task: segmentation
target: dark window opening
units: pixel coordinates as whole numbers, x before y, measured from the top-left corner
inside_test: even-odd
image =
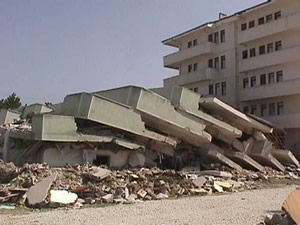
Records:
[[[215,65],[215,69],[218,70],[219,70],[219,57],[216,57],[214,60]]]
[[[281,18],[281,11],[279,11],[274,14],[274,19],[276,20],[280,18]]]
[[[274,116],[275,114],[275,103],[270,103],[269,106],[269,114],[270,116]]]
[[[264,46],[260,46],[259,49],[259,54],[261,55],[265,54],[265,46],[263,45]]]
[[[279,71],[275,74],[277,75],[276,81],[277,79],[277,82],[279,82],[283,81],[283,71]]]
[[[241,30],[243,31],[247,29],[247,24],[245,23],[241,25]]]
[[[257,109],[256,105],[252,105],[251,108],[251,114],[255,115],[257,110]]]
[[[261,25],[265,23],[265,19],[266,18],[262,17],[258,19],[258,25]]]
[[[210,84],[209,87],[209,95],[213,95],[214,93],[214,89],[213,84]]]
[[[247,106],[246,105],[243,109],[244,113],[249,113],[249,107]]]
[[[97,155],[95,160],[93,162],[94,165],[98,166],[105,165],[109,167],[110,165],[110,156],[104,156],[106,155],[101,156]]]
[[[193,68],[193,65],[188,65],[188,71],[189,73],[192,72]]]
[[[215,85],[215,94],[217,97],[220,93],[220,85],[221,84],[217,83]]]
[[[282,115],[283,113],[284,107],[284,103],[282,102],[278,102],[277,105],[277,113],[278,115]]]
[[[196,87],[192,90],[196,93],[198,93],[198,88]]]
[[[277,41],[275,44],[275,50],[278,51],[282,49],[282,41]]]
[[[273,20],[273,16],[274,15],[270,14],[266,16],[266,21],[267,23],[272,21]]]
[[[242,57],[243,59],[247,59],[248,57],[248,50],[244,50],[242,53]]]
[[[253,20],[249,22],[249,28],[251,28],[255,27],[255,21]]]
[[[262,74],[264,75],[260,75],[260,85],[266,85],[267,81],[266,78],[266,74]]]
[[[266,116],[267,112],[267,105],[266,104],[262,104],[261,107],[261,115],[262,117]]]
[[[188,48],[191,48],[192,46],[192,41],[189,41],[188,44]]]
[[[196,39],[194,40],[193,41],[193,46],[197,46],[198,40]]]
[[[221,33],[221,43],[224,43],[225,41],[225,30],[221,30],[220,35]]]
[[[226,66],[226,57],[225,56],[221,56],[221,69],[224,69]]]
[[[252,76],[251,79],[251,87],[255,87],[256,85],[256,76]]]
[[[208,35],[208,42],[213,42],[213,34],[209,34],[211,35]]]
[[[219,43],[219,32],[215,32],[217,33],[214,33],[214,41],[215,43]]]
[[[267,53],[269,53],[273,52],[273,43],[269,43],[267,46]]]
[[[275,83],[275,76],[273,72],[268,74],[268,78],[269,84],[274,83]]]
[[[211,60],[208,60],[208,66],[209,68],[213,68],[213,59],[209,59]]]
[[[197,71],[198,67],[198,63],[194,63],[196,64],[193,64],[193,70],[196,71]]]
[[[255,57],[256,55],[256,49],[255,48],[251,48],[250,51],[250,57]]]
[[[243,88],[248,88],[249,86],[249,78],[244,78],[243,81]]]
[[[226,82],[222,82],[222,96],[226,96]]]

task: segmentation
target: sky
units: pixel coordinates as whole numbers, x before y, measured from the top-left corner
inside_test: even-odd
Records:
[[[13,92],[20,96],[23,104],[51,102],[55,103],[62,102],[66,94],[81,92],[89,92],[127,85],[136,85],[150,88],[162,86],[162,80],[167,77],[177,75],[177,71],[163,67],[163,56],[176,51],[176,49],[162,44],[163,40],[195,27],[203,23],[217,19],[219,12],[231,14],[265,1],[263,0],[0,0],[0,98],[5,98]]]

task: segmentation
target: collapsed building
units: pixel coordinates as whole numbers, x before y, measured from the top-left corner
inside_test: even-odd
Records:
[[[80,93],[68,95],[64,98],[63,103],[49,106],[37,105],[26,107],[16,117],[16,112],[5,111],[0,113],[0,120],[3,124],[0,128],[0,145],[4,161],[21,165],[25,163],[47,163],[51,166],[60,167],[68,164],[72,165],[89,163],[97,165],[104,165],[118,169],[126,167],[151,167],[155,166],[180,170],[185,167],[190,167],[199,169],[212,167],[214,165],[225,165],[237,170],[248,169],[263,171],[267,166],[284,172],[286,165],[293,165],[299,168],[299,163],[291,151],[281,148],[272,137],[275,129],[272,124],[259,118],[243,113],[214,97],[204,97],[187,89],[180,87],[174,87],[170,99],[164,97],[152,91],[137,86],[127,86],[119,88],[91,93]]]

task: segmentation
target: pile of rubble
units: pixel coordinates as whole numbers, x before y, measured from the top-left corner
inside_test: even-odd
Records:
[[[215,193],[234,192],[252,189],[258,189],[260,181],[268,180],[271,177],[286,178],[290,176],[281,172],[277,172],[270,169],[268,173],[255,172],[249,171],[222,171],[212,170],[188,172],[179,172],[172,170],[161,170],[157,168],[144,168],[116,171],[112,171],[105,168],[88,165],[80,166],[67,166],[63,168],[50,168],[44,164],[27,164],[20,168],[14,167],[13,164],[8,164],[0,161],[1,174],[5,177],[7,182],[1,182],[0,187],[0,203],[13,203],[19,205],[25,205],[29,207],[39,207],[62,206],[71,205],[76,208],[80,208],[84,204],[130,203],[139,201],[156,200],[171,198],[177,198],[181,196],[206,195],[211,195]]]

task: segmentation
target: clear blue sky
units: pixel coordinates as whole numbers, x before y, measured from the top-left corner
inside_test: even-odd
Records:
[[[171,47],[163,46],[161,41],[172,36],[211,20],[217,19],[219,11],[230,14],[262,2],[264,0],[0,0],[0,98],[7,97],[10,93],[15,92],[21,97],[23,103],[29,103],[50,101],[54,103],[62,101],[65,94],[84,91],[93,91],[131,84],[143,86],[148,88],[162,86],[162,79],[171,75],[176,75],[176,71],[163,68],[163,56],[175,50]]]

